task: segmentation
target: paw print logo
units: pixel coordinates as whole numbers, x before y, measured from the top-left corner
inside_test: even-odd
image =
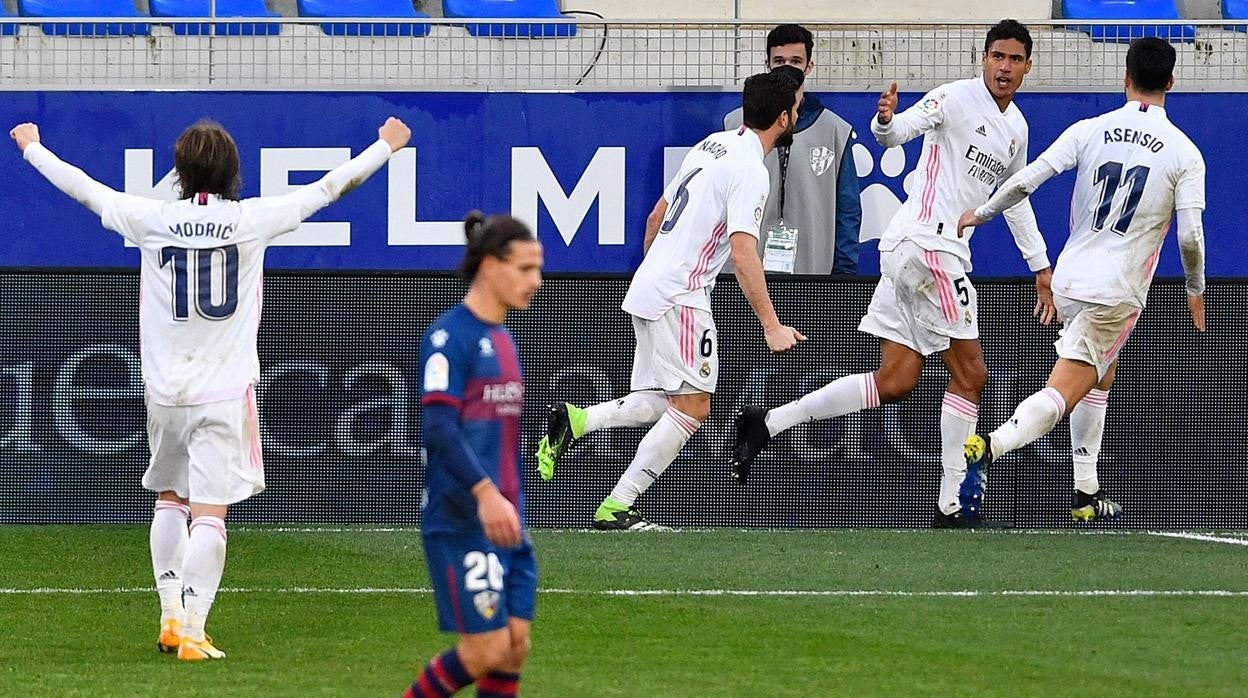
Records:
[[[862,185],[861,194],[862,216],[860,240],[865,241],[879,239],[887,226],[902,204],[903,199],[912,189],[915,173],[911,172],[903,181],[899,180],[906,167],[906,154],[902,147],[889,148],[880,153],[877,172],[875,154],[864,144],[859,142],[854,144],[852,151],[856,171]]]

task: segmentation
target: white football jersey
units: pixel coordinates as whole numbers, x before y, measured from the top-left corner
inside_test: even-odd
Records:
[[[881,125],[874,116],[870,126],[879,143],[887,147],[899,146],[923,134],[923,147],[906,200],[894,216],[879,241],[881,251],[891,251],[909,238],[925,250],[951,252],[971,268],[970,240],[974,230],[968,229],[964,237],[957,236],[957,222],[963,212],[985,201],[1002,182],[1027,164],[1028,126],[1020,110],[1012,103],[1002,112],[981,77],[947,83],[926,94],[919,102],[893,117],[888,125]],[[1027,200],[1006,212],[1010,229],[1032,272],[1049,266],[1046,247]]]
[[[181,201],[161,201],[121,193],[99,183],[36,143],[25,148],[24,157],[60,189],[100,214],[103,225],[138,246],[141,254],[140,323],[141,364],[148,397],[156,403],[171,406],[195,405],[240,398],[259,377],[257,338],[261,309],[264,252],[268,244],[277,236],[297,229],[302,221],[366,179],[389,160],[391,147],[381,139],[319,180],[285,195],[232,201],[201,192]]]
[[[301,222],[297,203],[281,197],[232,201],[201,193],[183,201],[165,202],[127,195],[114,196],[101,214],[104,227],[117,232],[141,249],[140,341],[146,389],[152,400],[165,405],[194,405],[241,397],[260,375],[256,343],[261,310],[261,294],[265,248],[275,236],[297,229]]]
[[[648,320],[656,320],[675,305],[710,310],[709,291],[730,256],[730,234],[744,232],[757,238],[770,185],[770,178],[763,160],[763,144],[753,131],[744,127],[712,134],[688,152],[677,175],[668,185],[663,195],[668,204],[666,216],[648,252],[635,273],[622,306],[627,313]]]
[[[1121,108],[1070,126],[1039,158],[1060,173],[1078,166],[1071,206],[1070,237],[1059,258],[1052,284],[1053,291],[1069,298],[1107,305],[1126,303],[1144,307],[1164,238],[1177,209],[1205,209],[1205,165],[1201,153],[1187,136],[1169,121],[1163,108],[1132,100]]]

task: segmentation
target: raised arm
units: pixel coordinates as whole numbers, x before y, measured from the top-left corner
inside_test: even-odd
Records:
[[[63,161],[48,149],[41,144],[37,125],[30,123],[23,123],[13,128],[10,134],[26,160],[50,182],[60,190],[75,199],[97,215],[102,215],[106,205],[121,193],[93,179],[80,169]]]
[[[399,119],[391,116],[379,129],[379,139],[359,155],[329,172],[319,180],[304,186],[287,195],[293,199],[298,208],[300,221],[304,220],[361,184],[386,163],[392,154],[406,145],[410,138],[410,129]]]
[[[944,91],[939,89],[928,93],[913,106],[899,114],[895,114],[898,103],[897,92],[897,84],[893,82],[888,90],[881,94],[878,104],[876,117],[871,120],[870,128],[878,143],[885,147],[899,146],[928,131],[936,128],[943,122],[945,114]]]

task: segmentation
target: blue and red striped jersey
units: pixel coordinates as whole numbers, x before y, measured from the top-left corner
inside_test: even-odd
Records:
[[[421,403],[424,408],[434,405],[444,405],[458,410],[460,433],[471,454],[505,497],[515,505],[523,520],[520,427],[523,406],[524,384],[517,351],[511,335],[506,326],[485,323],[462,304],[445,311],[427,330],[421,344]],[[446,448],[431,448],[427,418],[421,428],[426,455],[426,499],[422,515],[422,531],[458,532],[480,527],[474,500],[467,486],[453,476],[450,465],[441,455]]]

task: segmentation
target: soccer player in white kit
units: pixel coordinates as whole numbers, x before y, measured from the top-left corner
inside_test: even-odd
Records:
[[[639,445],[633,461],[595,513],[591,524],[599,530],[650,530],[661,528],[645,520],[635,506],[636,499],[661,475],[708,416],[718,372],[716,328],[711,313],[710,294],[718,274],[731,256],[741,289],[762,324],[768,346],[774,352],[786,351],[805,337],[780,322],[771,303],[757,249],[759,230],[771,182],[763,159],[771,149],[792,144],[800,84],[784,70],[749,77],[743,86],[743,127],[710,135],[692,148],[647,219],[644,257],[631,283],[622,306],[631,316],[636,339],[630,395],[583,409],[562,402],[551,409],[547,435],[538,446],[539,470],[544,478],[552,477],[557,459],[575,438],[602,428],[653,425]]]
[[[1045,435],[1069,411],[1074,475],[1072,518],[1081,521],[1118,517],[1122,508],[1101,492],[1096,469],[1109,395],[1119,355],[1145,304],[1163,239],[1176,216],[1189,310],[1197,331],[1205,330],[1203,212],[1205,204],[1205,163],[1192,141],[1166,117],[1165,94],[1173,85],[1174,48],[1160,38],[1135,39],[1128,49],[1124,82],[1127,102],[1122,108],[1073,124],[1033,163],[1009,179],[985,205],[963,214],[958,229],[978,225],[1036,190],[1046,180],[1069,169],[1078,168],[1071,208],[1070,238],[1059,257],[1053,279],[1053,291],[1063,330],[1055,344],[1058,357],[1045,388],[1020,402],[1010,420],[987,436],[971,435],[964,444],[969,469],[982,472],[994,460]]]
[[[924,95],[916,105],[897,115],[896,83],[882,95],[870,128],[881,146],[895,147],[923,135],[923,147],[911,194],[890,222],[879,243],[882,276],[859,329],[881,339],[881,363],[875,372],[845,376],[795,401],[769,411],[759,407],[745,407],[738,417],[733,468],[740,482],[746,482],[754,458],[777,434],[801,423],[840,416],[904,399],[917,385],[926,356],[938,352],[951,375],[941,411],[941,459],[943,471],[933,526],[970,529],[984,524],[977,510],[964,511],[959,492],[966,470],[961,444],[975,431],[980,395],[988,376],[978,338],[976,290],[967,275],[971,270],[969,238],[956,235],[957,218],[966,207],[986,198],[1000,182],[1026,165],[1028,126],[1013,99],[1031,65],[1032,40],[1026,27],[1013,20],[1003,20],[986,33],[981,76],[945,84]],[[1054,316],[1049,286],[1051,274],[1046,248],[1028,201],[1022,201],[1005,213],[1015,242],[1036,278],[1037,314],[1046,325]]]
[[[261,310],[264,249],[278,236],[296,230],[304,220],[368,178],[409,141],[410,129],[393,116],[380,127],[378,140],[358,156],[318,180],[283,196],[239,200],[239,155],[233,139],[220,125],[205,121],[188,127],[175,143],[175,170],[182,199],[168,202],[119,193],[63,161],[42,144],[36,124],[20,124],[10,132],[25,158],[54,185],[101,217],[103,225],[139,247],[141,259],[140,338],[151,459],[142,486],[158,493],[150,534],[151,555],[162,612],[158,648],[189,661],[224,658],[204,632],[204,625],[220,584],[226,554],[226,517],[228,506],[260,492],[265,488],[258,417],[253,388],[259,377],[257,335]]]

